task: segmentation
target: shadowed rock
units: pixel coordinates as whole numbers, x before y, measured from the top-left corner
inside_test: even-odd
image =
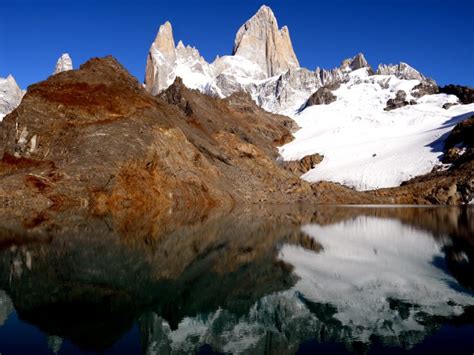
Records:
[[[314,93],[310,96],[306,103],[305,107],[309,107],[315,105],[324,105],[329,104],[335,101],[336,101],[337,97],[333,94],[329,88],[325,87],[321,87]]]
[[[467,104],[474,103],[474,89],[470,87],[457,85],[446,85],[448,86],[440,87],[439,92],[451,95],[453,95],[457,96],[462,104]]]

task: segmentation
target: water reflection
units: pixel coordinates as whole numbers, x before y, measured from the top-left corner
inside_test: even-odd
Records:
[[[248,209],[187,220],[173,228],[137,224],[137,234],[130,227],[120,228],[120,221],[86,218],[64,223],[55,227],[27,229],[12,223],[0,230],[0,323],[0,344],[3,330],[18,316],[21,324],[33,325],[45,335],[44,353],[61,353],[65,348],[86,351],[119,353],[124,351],[123,342],[134,343],[133,351],[149,354],[192,353],[206,348],[225,353],[295,353],[309,339],[319,345],[339,343],[350,351],[367,352],[377,344],[408,349],[424,341],[446,324],[474,324],[473,263],[474,238],[473,209],[443,208],[372,208],[332,207],[316,208],[287,206],[270,209]],[[30,349],[19,330],[8,353],[24,353]],[[34,352],[43,353],[37,346]]]

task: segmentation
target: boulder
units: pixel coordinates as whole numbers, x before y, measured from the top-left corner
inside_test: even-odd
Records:
[[[324,105],[329,104],[335,101],[336,101],[337,98],[331,91],[328,87],[321,87],[314,93],[313,93],[307,101],[305,107],[309,107],[315,105]]]
[[[409,105],[417,104],[414,100],[408,101],[406,99],[407,95],[405,91],[401,90],[398,90],[396,94],[395,98],[393,98],[388,100],[386,105],[388,105],[383,109],[386,111],[394,110],[395,109]]]

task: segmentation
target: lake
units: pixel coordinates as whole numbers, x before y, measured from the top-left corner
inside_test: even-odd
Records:
[[[472,354],[474,349],[474,207],[268,206],[241,208],[226,212],[171,214],[154,218],[118,219],[66,216],[63,223],[42,228],[26,222],[3,221],[0,225],[0,351],[1,355],[20,354],[71,354],[94,353],[119,354],[211,354],[215,353],[250,354],[396,354],[400,353],[429,354],[447,353]]]

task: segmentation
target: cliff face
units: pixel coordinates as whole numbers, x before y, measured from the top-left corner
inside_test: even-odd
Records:
[[[171,84],[170,79],[170,75],[176,64],[176,57],[174,40],[172,32],[172,28],[171,23],[167,22],[160,27],[158,33],[150,49],[147,59],[145,78],[145,86],[147,90],[153,94],[156,94]]]
[[[233,51],[233,55],[241,56],[256,64],[270,77],[281,74],[291,68],[299,68],[299,63],[292,46],[288,28],[285,26],[281,29],[278,28],[278,24],[272,10],[267,6],[262,6],[255,15],[244,24],[239,30],[236,36]]]

